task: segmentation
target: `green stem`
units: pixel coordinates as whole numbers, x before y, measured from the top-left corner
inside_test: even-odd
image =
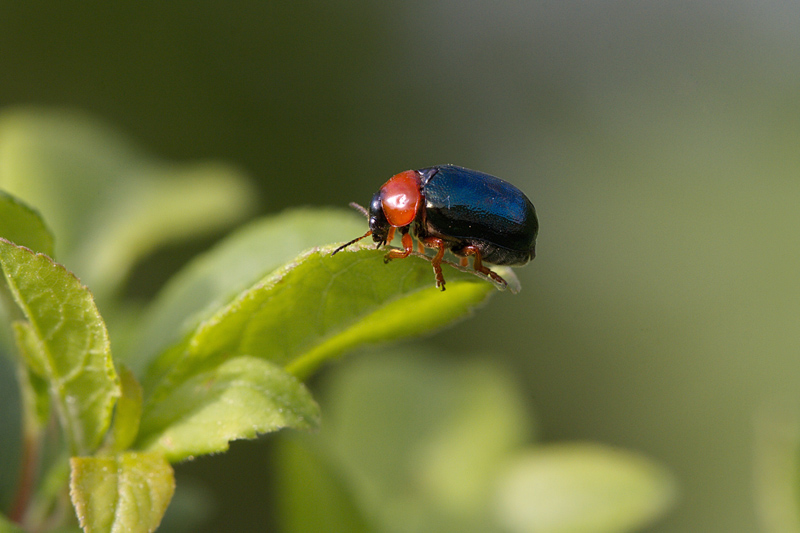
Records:
[[[37,419],[36,406],[33,392],[28,379],[27,369],[22,361],[17,361],[17,379],[21,397],[22,417],[22,454],[18,485],[9,517],[15,522],[22,523],[30,504],[36,482],[40,460],[42,428]]]
[[[10,513],[10,519],[17,523],[22,523],[32,498],[38,466],[39,455],[40,447],[38,439],[26,434],[23,440],[22,456],[21,467],[17,489]]]

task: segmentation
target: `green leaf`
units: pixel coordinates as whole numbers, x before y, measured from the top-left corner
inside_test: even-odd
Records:
[[[793,410],[778,409],[774,407],[761,413],[757,420],[755,446],[755,500],[762,531],[766,533],[800,533],[800,424],[797,413]]]
[[[164,457],[157,453],[124,453],[119,455],[98,457],[75,457],[71,459],[70,495],[82,528],[88,533],[97,532],[150,532],[157,528],[174,492],[175,486],[173,470]]]
[[[402,523],[407,531],[453,531],[482,533],[493,530],[491,499],[498,471],[510,455],[530,438],[530,419],[512,378],[487,360],[460,357],[457,366],[441,357],[409,347],[355,358],[335,369],[322,384],[321,401],[325,407],[325,423],[318,434],[298,440],[306,453],[325,466],[310,468],[299,461],[280,463],[279,479],[289,484],[278,488],[278,492],[291,491],[292,500],[283,503],[287,519],[304,523],[325,520],[317,513],[339,501],[352,500],[361,515],[369,518],[378,531],[393,531]],[[327,487],[330,494],[314,487]],[[304,509],[304,517],[295,516]]]
[[[82,113],[30,108],[7,111],[0,115],[0,187],[40,209],[57,231],[57,253],[60,259],[92,287],[96,295],[103,297],[117,290],[136,261],[161,245],[227,225],[247,214],[253,206],[253,190],[236,170],[218,163],[187,165],[167,164],[143,153],[107,125]]]
[[[183,340],[162,353],[151,366],[143,382],[146,396],[139,446],[153,446],[156,439],[172,461],[225,448],[228,439],[252,437],[262,424],[255,409],[243,414],[242,428],[250,428],[248,434],[238,427],[205,444],[193,421],[182,440],[170,433],[184,413],[174,409],[177,396],[188,406],[180,410],[197,409],[190,400],[230,357],[245,356],[283,366],[295,375],[305,376],[324,361],[359,345],[424,333],[466,315],[493,292],[493,285],[471,273],[446,264],[447,292],[437,290],[429,261],[418,256],[383,264],[384,251],[357,247],[332,257],[333,246],[312,249],[264,277],[264,267],[271,269],[296,249],[328,236],[325,232],[348,235],[363,229],[363,220],[356,226],[353,215],[342,216],[341,212],[319,212],[297,211],[260,223],[228,240],[189,268],[179,281],[169,286],[156,315],[167,330],[178,330],[196,323]],[[284,236],[286,244],[278,246],[264,245]],[[211,425],[211,416],[203,413],[202,424]],[[169,333],[152,345],[159,346],[169,338]],[[231,295],[245,283],[249,284],[237,295]],[[247,256],[254,247],[253,260]]]
[[[39,213],[16,198],[0,190],[0,236],[14,243],[48,255],[52,257],[53,253],[54,242],[52,234]]]
[[[160,246],[183,241],[192,236],[209,234],[218,228],[229,226],[251,211],[254,195],[250,187],[236,171],[220,163],[205,163],[190,166],[141,169],[138,176],[127,176],[119,184],[106,204],[98,206],[93,233],[82,240],[74,255],[75,262],[81,266],[84,277],[104,293],[119,286],[126,278],[132,266],[140,259]]]
[[[279,521],[279,530],[295,533],[316,533],[324,531],[337,531],[353,533],[375,531],[368,527],[363,511],[358,509],[352,499],[352,495],[330,464],[306,439],[297,439],[295,435],[285,434],[277,441],[275,463],[277,465],[276,482],[277,517]]]
[[[51,401],[48,381],[44,378],[45,370],[40,365],[43,359],[39,346],[28,322],[17,321],[13,324],[15,333],[17,348],[22,360],[17,366],[17,374],[23,402],[24,422],[26,427],[31,434],[35,434],[49,420],[51,405]]]
[[[52,256],[54,243],[52,235],[38,212],[14,197],[0,190],[0,238],[4,238],[21,246]],[[16,318],[16,308],[8,291],[4,284],[0,283],[0,321],[11,322]],[[0,327],[0,343],[10,347],[9,331],[4,327]]]
[[[258,282],[263,277],[304,251],[363,231],[365,220],[348,211],[327,209],[297,209],[256,221],[235,232],[209,251],[195,259],[166,285],[146,314],[139,341],[127,359],[131,365],[140,370],[170,344],[178,341],[204,320],[232,301],[237,294]]]
[[[141,156],[116,133],[105,125],[82,113],[32,108],[9,109],[0,114],[0,187],[41,210],[58,233],[57,251],[60,258],[65,257],[64,251],[72,250],[90,229],[96,206],[101,205],[127,169],[137,167]]]
[[[25,530],[15,524],[4,517],[0,515],[0,533],[25,533]]]
[[[319,408],[305,387],[292,376],[273,364],[249,356],[240,356],[223,363],[215,368],[198,374],[171,391],[169,395],[156,404],[149,404],[143,415],[139,447],[165,454],[170,461],[175,462],[197,455],[228,450],[228,442],[235,439],[252,438],[259,434],[287,427],[302,429],[318,427],[319,419]]]
[[[17,327],[30,368],[48,382],[54,406],[73,452],[77,454],[84,454],[96,449],[107,430],[113,407],[119,392],[118,378],[112,363],[106,328],[89,291],[70,273],[47,257],[0,239],[0,267],[11,294],[27,320],[27,324]]]
[[[506,473],[500,480],[497,501],[498,518],[505,531],[513,533],[565,533],[569,532],[594,533],[637,531],[661,515],[675,502],[675,488],[673,480],[661,467],[637,454],[594,444],[559,444],[540,448],[524,453],[511,463]]]
[[[143,401],[143,394],[141,386],[136,379],[131,370],[123,365],[120,373],[121,395],[117,401],[111,435],[113,450],[119,452],[128,449],[134,442],[138,433],[141,417]]]
[[[331,256],[333,245],[308,251],[243,292],[232,302],[204,322],[180,345],[160,356],[150,370],[144,386],[157,398],[161,388],[170,389],[199,369],[218,364],[219,359],[234,354],[247,354],[283,365],[296,376],[305,377],[326,360],[361,345],[421,334],[443,326],[468,314],[494,291],[493,285],[471,273],[450,265],[443,265],[448,289],[442,292],[435,287],[430,261],[416,256],[383,264],[384,251],[361,248]]]
[[[217,513],[219,507],[217,497],[219,493],[214,491],[212,487],[199,480],[183,476],[180,481],[180,490],[176,491],[162,520],[159,531],[174,533],[191,533],[202,530],[204,525]]]

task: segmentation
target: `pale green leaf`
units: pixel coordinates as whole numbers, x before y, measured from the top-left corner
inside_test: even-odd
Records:
[[[754,477],[756,510],[764,533],[800,533],[800,424],[796,410],[774,409],[763,413],[757,418],[755,446]]]
[[[364,218],[348,211],[328,209],[297,209],[256,221],[238,230],[209,251],[195,259],[166,285],[148,311],[138,340],[128,359],[130,364],[139,369],[170,344],[178,341],[201,322],[232,301],[238,293],[253,285],[266,275],[304,251],[361,232],[366,224]]]
[[[141,155],[124,141],[119,135],[104,124],[82,113],[38,108],[6,109],[0,116],[0,187],[39,209],[57,231],[57,254],[63,259],[65,251],[72,250],[89,230],[95,206],[100,205],[117,180],[117,176],[138,165]]]
[[[360,345],[424,333],[463,317],[495,291],[492,284],[468,271],[446,264],[447,292],[437,289],[429,260],[418,256],[383,264],[384,251],[355,247],[332,257],[333,246],[313,248],[264,277],[262,268],[272,269],[297,248],[326,237],[325,232],[340,234],[342,228],[358,232],[353,216],[334,212],[298,212],[291,212],[239,234],[187,270],[184,279],[167,290],[162,318],[169,326],[171,316],[187,317],[177,330],[203,318],[182,340],[161,354],[151,366],[144,381],[146,398],[139,445],[166,452],[172,460],[225,449],[228,440],[250,437],[263,430],[258,410],[249,409],[235,428],[215,434],[215,425],[224,429],[225,421],[212,422],[213,416],[232,418],[224,411],[218,411],[216,404],[202,411],[201,425],[182,412],[202,406],[196,398],[205,384],[231,357],[247,356],[284,367],[297,376],[306,376],[324,361]],[[273,250],[262,241],[266,237],[276,239],[286,235],[286,243]],[[247,257],[249,248],[255,248],[255,262]],[[249,283],[237,296],[230,293],[240,289],[243,282]]]
[[[97,207],[92,233],[86,235],[72,255],[82,274],[96,291],[115,289],[125,280],[132,266],[141,258],[162,245],[183,241],[192,236],[209,234],[216,229],[229,226],[251,211],[254,197],[252,189],[234,169],[220,163],[208,163],[188,166],[159,166],[139,170],[139,174],[125,176],[105,203]]]
[[[4,517],[0,515],[0,533],[25,533],[25,530],[10,521]]]
[[[200,368],[217,364],[218,359],[233,354],[248,354],[284,365],[295,375],[305,377],[322,363],[360,345],[418,335],[441,327],[467,315],[494,291],[494,286],[474,274],[450,265],[444,265],[447,291],[436,289],[430,262],[418,255],[384,264],[382,250],[359,248],[332,256],[333,245],[308,251],[243,292],[232,302],[197,327],[184,343],[160,356],[150,370],[145,387],[157,396],[162,388],[170,389]]]
[[[81,525],[86,533],[100,532],[125,533],[152,532],[157,528],[174,492],[175,486],[173,470],[163,456],[157,453],[129,453],[110,456],[90,457],[75,457],[71,459],[70,495]]]
[[[535,449],[523,454],[510,463],[506,473],[500,480],[496,503],[498,519],[509,533],[618,533],[639,530],[661,515],[675,502],[675,486],[673,480],[663,468],[638,454],[593,444],[555,444]]]
[[[52,256],[54,243],[52,235],[38,212],[18,199],[0,190],[0,238],[4,238],[21,246]],[[8,290],[4,283],[0,283],[0,321],[12,322],[20,316]],[[0,344],[10,347],[11,341],[8,337],[9,330],[4,327],[0,327]],[[35,400],[36,394],[30,389],[22,393],[27,397],[26,404],[29,408],[34,405],[28,400]],[[25,377],[21,375],[22,383],[34,384]],[[39,401],[39,407],[44,405]]]
[[[25,353],[32,369],[48,382],[53,404],[74,453],[82,454],[96,449],[108,427],[113,406],[119,393],[119,382],[112,363],[107,332],[90,292],[72,274],[49,258],[0,239],[0,267],[11,294],[28,322],[26,326],[17,328],[18,334],[24,338]]]
[[[0,190],[0,236],[14,243],[48,255],[53,256],[54,243],[52,234],[39,213],[16,198]]]
[[[352,533],[364,533],[376,530],[368,527],[364,510],[359,510],[353,501],[351,493],[327,460],[305,439],[292,438],[295,435],[281,435],[274,449],[276,451],[275,462],[277,470],[274,481],[276,488],[277,518],[279,522],[280,530],[295,533],[317,533],[325,531],[336,531]]]
[[[0,113],[0,187],[40,209],[57,232],[57,253],[60,259],[92,287],[96,295],[104,296],[114,292],[137,260],[161,245],[227,225],[247,214],[253,205],[253,191],[241,174],[227,166],[215,163],[188,165],[168,164],[147,155],[105,124],[82,113],[50,109],[24,108]]]
[[[227,450],[229,441],[244,438],[252,438],[259,434],[287,427],[302,429],[315,428],[319,422],[319,408],[305,387],[293,377],[276,365],[248,356],[240,356],[226,361],[215,368],[195,375],[173,390],[158,403],[147,405],[142,418],[139,447],[164,453],[172,463],[193,456]]]
[[[498,472],[510,454],[515,452],[530,438],[531,423],[513,379],[486,360],[460,356],[457,365],[416,348],[388,350],[384,353],[364,355],[337,367],[322,384],[321,402],[325,407],[325,422],[318,435],[299,440],[306,453],[325,466],[312,469],[293,463],[282,463],[279,478],[289,484],[278,491],[291,490],[294,501],[286,503],[287,519],[298,520],[296,507],[309,509],[303,523],[324,519],[315,513],[340,500],[353,500],[359,512],[381,531],[451,531],[484,533],[495,530],[490,503]],[[307,486],[331,486],[331,494],[303,489]]]
[[[133,443],[137,436],[141,417],[143,398],[142,388],[136,379],[131,370],[123,365],[120,372],[121,395],[116,404],[115,412],[111,435],[113,450],[119,452],[128,449]]]
[[[34,434],[49,420],[51,405],[49,383],[45,378],[46,373],[43,366],[44,356],[41,352],[41,345],[37,342],[29,322],[18,321],[13,324],[16,339],[17,351],[22,359],[17,366],[17,374],[24,407],[25,427]]]

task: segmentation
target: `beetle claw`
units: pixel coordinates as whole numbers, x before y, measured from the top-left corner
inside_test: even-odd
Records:
[[[504,287],[508,287],[508,283],[501,276],[497,274],[493,271],[489,269],[486,270],[488,270],[487,274],[491,279],[500,284]]]

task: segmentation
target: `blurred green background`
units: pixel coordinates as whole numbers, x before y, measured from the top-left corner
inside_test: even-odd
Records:
[[[263,213],[299,205],[345,205],[350,201],[366,202],[383,181],[398,171],[451,162],[507,178],[531,196],[542,223],[536,261],[518,272],[524,289],[520,295],[499,294],[474,318],[425,341],[448,352],[494,351],[517,376],[537,417],[538,432],[544,441],[591,440],[638,450],[672,468],[681,487],[677,509],[649,530],[658,532],[757,530],[754,447],[760,422],[794,407],[800,398],[800,213],[800,5],[796,2],[368,2],[300,2],[0,2],[0,105],[40,104],[84,109],[106,119],[158,155],[177,160],[219,158],[241,167],[257,181]],[[270,510],[261,488],[270,469],[253,469],[253,456],[263,462],[263,448],[259,442],[235,444],[230,454],[185,465],[179,474],[209,478],[212,486],[252,484],[246,498],[217,504],[229,516]],[[145,288],[162,280],[138,280]]]

